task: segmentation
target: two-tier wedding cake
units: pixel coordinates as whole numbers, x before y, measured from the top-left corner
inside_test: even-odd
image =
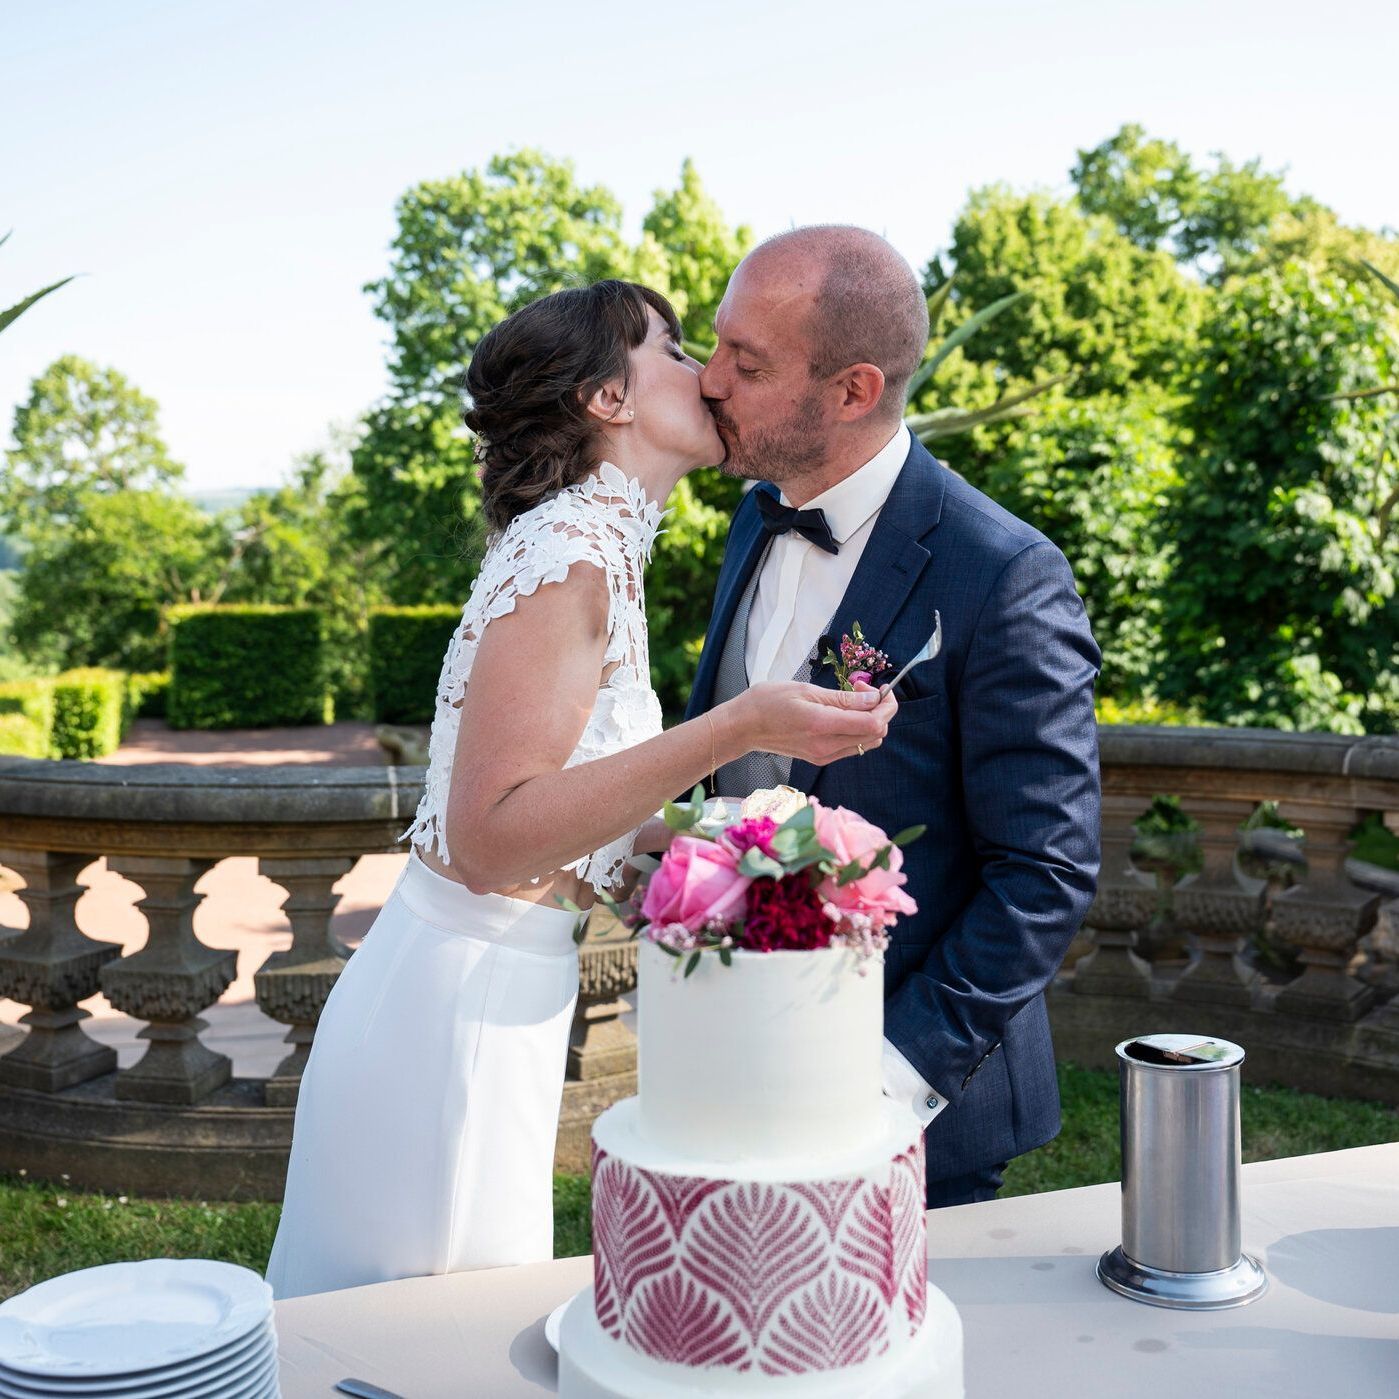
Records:
[[[656,1399],[763,1392],[796,1396],[920,1396],[962,1399],[962,1323],[948,1298],[927,1283],[922,1132],[912,1112],[881,1093],[882,981],[878,954],[838,939],[808,950],[746,950],[742,938],[720,938],[723,919],[710,918],[699,955],[647,936],[639,954],[639,1094],[602,1114],[593,1130],[594,1285],[573,1301],[560,1328],[560,1393],[568,1399],[598,1396]],[[749,921],[775,882],[761,859],[735,865],[751,875]],[[701,899],[728,897],[706,872]],[[791,865],[792,842],[761,847]]]

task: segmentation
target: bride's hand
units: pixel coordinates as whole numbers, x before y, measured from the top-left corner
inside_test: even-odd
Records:
[[[881,700],[875,688],[859,682],[853,691],[832,690],[797,681],[758,683],[731,701],[749,750],[766,751],[823,765],[879,747],[898,705],[891,693]]]

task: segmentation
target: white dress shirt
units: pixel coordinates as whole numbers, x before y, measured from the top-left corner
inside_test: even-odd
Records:
[[[774,537],[762,560],[748,623],[745,658],[749,683],[791,679],[809,655],[839,607],[884,504],[912,446],[909,429],[901,422],[891,439],[870,461],[802,507],[822,510],[841,552],[834,556],[792,531]],[[926,1082],[905,1056],[886,1039],[883,1054],[884,1094],[910,1106],[926,1126],[946,1106],[945,1097]],[[793,504],[783,493],[782,504]]]

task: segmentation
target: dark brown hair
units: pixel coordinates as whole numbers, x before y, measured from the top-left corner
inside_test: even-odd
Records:
[[[483,510],[490,528],[497,530],[559,489],[582,479],[597,464],[600,424],[587,411],[588,400],[609,380],[620,378],[630,388],[629,351],[643,344],[649,331],[648,307],[657,311],[678,343],[682,332],[673,308],[661,294],[635,283],[612,279],[555,292],[518,310],[490,330],[479,343],[465,374],[465,388],[471,402],[464,421],[477,437],[476,458],[481,467]]]

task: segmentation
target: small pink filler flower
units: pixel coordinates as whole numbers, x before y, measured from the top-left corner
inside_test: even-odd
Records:
[[[714,921],[728,923],[742,916],[751,879],[737,872],[739,856],[724,844],[689,836],[677,836],[648,882],[641,912],[646,922],[654,926],[680,924],[694,932]]]
[[[826,903],[828,916],[838,920],[846,914],[867,914],[878,929],[886,927],[898,917],[917,913],[917,905],[903,889],[907,877],[902,872],[902,851],[895,846],[890,850],[888,870],[875,868],[856,880],[841,887],[834,876],[826,877],[817,890]],[[890,841],[885,832],[844,807],[826,808],[813,799],[816,836],[822,846],[831,852],[839,864],[845,865],[858,860],[867,865],[878,850]]]

